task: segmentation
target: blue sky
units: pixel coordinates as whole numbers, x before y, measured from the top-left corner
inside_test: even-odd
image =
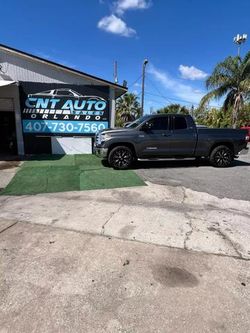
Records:
[[[178,102],[187,106],[196,105],[206,91],[204,81],[217,62],[229,55],[237,55],[237,49],[232,38],[238,33],[250,33],[250,0],[237,1],[229,0],[110,0],[73,0],[69,1],[47,0],[40,1],[28,0],[7,0],[2,5],[0,43],[14,47],[112,81],[113,77],[113,61],[118,60],[118,76],[120,84],[126,78],[130,90],[141,96],[141,82],[140,78],[143,59],[147,58],[149,62],[147,69],[145,102],[147,113],[151,107],[155,110],[172,102]],[[250,49],[248,40],[240,52],[244,54]]]

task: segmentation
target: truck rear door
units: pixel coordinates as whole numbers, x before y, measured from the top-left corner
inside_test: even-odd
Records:
[[[171,116],[171,136],[168,138],[170,146],[170,155],[173,156],[184,156],[182,157],[194,156],[195,152],[196,145],[197,139],[197,132],[196,127],[191,117],[179,115]]]

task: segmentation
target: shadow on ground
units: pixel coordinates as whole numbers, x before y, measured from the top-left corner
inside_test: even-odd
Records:
[[[13,161],[21,161],[21,160],[20,156],[16,155],[14,155],[4,154],[0,153],[0,162]]]
[[[198,160],[176,160],[168,159],[170,160],[160,161],[142,161],[140,162],[138,161],[133,164],[130,169],[132,170],[149,169],[159,169],[163,168],[167,169],[167,168],[171,169],[176,168],[186,168],[209,167],[213,168],[210,164],[208,160],[202,160],[196,161]],[[229,167],[232,168],[242,166],[249,166],[250,164],[250,163],[239,160],[234,160],[233,164]],[[102,164],[103,166],[108,168],[109,166],[107,161],[103,159]]]

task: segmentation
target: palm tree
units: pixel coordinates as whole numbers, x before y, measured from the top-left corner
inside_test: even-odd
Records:
[[[238,118],[238,114],[244,103],[250,96],[250,53],[249,51],[243,59],[239,56],[235,57],[228,56],[224,61],[217,64],[213,72],[206,81],[206,87],[211,91],[202,98],[200,103],[200,107],[204,108],[209,101],[215,98],[217,99],[221,98],[225,96],[223,108],[226,112],[230,107],[233,109],[232,116],[232,123],[234,128],[236,127]]]
[[[116,125],[121,127],[124,123],[133,121],[140,115],[141,109],[140,104],[136,95],[132,93],[127,93],[121,97],[117,100],[116,107]]]
[[[189,111],[187,107],[181,105],[176,103],[177,104],[171,104],[164,107],[158,110],[157,111],[158,114],[165,113],[172,113],[185,114],[189,114]]]

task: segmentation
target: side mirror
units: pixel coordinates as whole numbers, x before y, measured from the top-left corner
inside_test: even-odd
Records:
[[[142,131],[146,131],[144,132],[149,131],[150,131],[152,127],[153,123],[151,122],[145,122],[142,127],[142,129],[141,127]]]

